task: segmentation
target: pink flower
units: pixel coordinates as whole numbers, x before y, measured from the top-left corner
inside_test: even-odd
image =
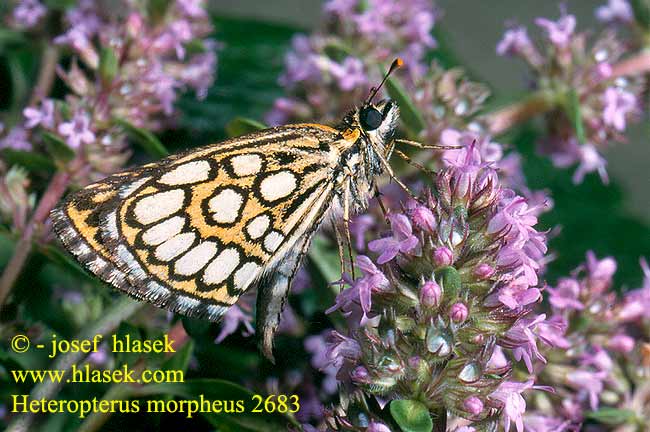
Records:
[[[612,280],[617,268],[617,262],[611,257],[606,257],[602,260],[598,260],[594,252],[590,250],[586,255],[586,267],[590,289],[595,294],[601,294],[607,290],[611,284]]]
[[[351,338],[345,336],[335,330],[330,333],[327,342],[327,347],[326,356],[330,364],[334,365],[338,370],[346,360],[356,361],[361,355],[361,347],[357,341]]]
[[[537,386],[533,385],[534,381],[532,379],[523,383],[518,382],[506,381],[499,385],[496,391],[489,395],[489,398],[500,404],[503,410],[504,428],[506,432],[510,430],[511,423],[515,423],[518,432],[524,432],[523,415],[526,409],[526,402],[522,395],[523,392],[530,389],[553,391],[550,387],[544,386]]]
[[[597,8],[595,13],[598,20],[609,23],[617,21],[625,23],[633,21],[633,12],[627,0],[608,0],[607,4]]]
[[[44,99],[39,110],[33,107],[28,107],[23,110],[23,114],[27,120],[26,119],[25,127],[29,129],[36,127],[36,126],[41,125],[46,128],[54,128],[54,101],[51,99]]]
[[[366,214],[356,216],[351,222],[350,225],[350,232],[352,235],[354,242],[355,249],[358,251],[363,251],[365,248],[365,239],[366,233],[369,229],[375,225],[375,221],[373,216]]]
[[[543,18],[536,18],[535,23],[546,31],[549,39],[557,48],[566,48],[570,41],[576,25],[576,21],[574,15],[564,15],[556,22]]]
[[[32,150],[32,145],[29,139],[29,135],[26,129],[20,126],[16,126],[10,130],[8,134],[2,139],[0,139],[0,149],[7,148],[15,150],[22,150],[27,151]]]
[[[95,141],[96,138],[94,133],[90,130],[90,121],[87,114],[77,111],[71,121],[60,124],[58,128],[58,132],[65,137],[67,137],[67,142],[70,147],[74,149],[79,148],[82,143],[89,144]]]
[[[595,147],[591,144],[587,144],[579,146],[578,158],[580,163],[572,178],[574,184],[578,184],[582,182],[586,174],[592,172],[597,171],[599,174],[603,183],[608,183],[608,175],[606,169],[606,160],[600,155]]]
[[[579,301],[580,289],[580,284],[576,279],[570,278],[561,278],[558,282],[557,288],[547,287],[547,291],[550,293],[549,300],[550,304],[554,307],[561,310],[567,309],[580,310],[584,309],[584,305]]]
[[[350,316],[354,310],[354,303],[358,302],[361,306],[362,314],[360,325],[364,325],[369,321],[368,314],[370,312],[372,304],[372,293],[380,291],[384,289],[388,286],[388,281],[385,276],[374,264],[367,256],[359,255],[356,260],[356,265],[362,271],[363,276],[355,281],[353,286],[340,292],[337,296],[335,305],[330,308],[325,312],[328,314],[340,308],[345,316]]]
[[[598,407],[599,401],[599,394],[603,391],[604,387],[603,381],[607,378],[608,373],[604,371],[594,372],[583,370],[574,370],[576,371],[569,372],[566,377],[568,385],[579,391],[586,393],[588,395],[591,409],[595,411]]]
[[[13,18],[20,27],[26,28],[30,28],[36,25],[41,18],[47,13],[47,8],[37,0],[21,0],[14,10],[13,13]]]
[[[500,342],[503,347],[511,348],[515,359],[519,361],[523,359],[529,372],[533,373],[533,360],[536,359],[546,363],[546,360],[539,351],[537,347],[537,337],[535,333],[537,325],[543,322],[546,318],[546,314],[541,314],[533,319],[529,318],[520,318],[506,333]]]
[[[372,241],[368,244],[368,248],[372,251],[381,254],[377,260],[377,264],[383,264],[390,261],[396,257],[398,253],[410,253],[417,247],[419,242],[417,237],[413,235],[411,223],[405,215],[401,214],[390,214],[389,217],[393,233],[393,237],[384,238]]]
[[[519,55],[532,47],[532,43],[528,36],[527,31],[523,26],[519,26],[506,31],[497,46],[496,51],[498,55]]]
[[[362,61],[357,58],[351,57],[346,57],[342,64],[331,62],[330,67],[330,72],[337,80],[339,88],[344,91],[350,91],[361,86],[365,85],[367,81],[367,77],[364,71],[364,66]]]
[[[236,331],[240,324],[243,324],[245,329],[243,333],[246,336],[252,335],[255,332],[251,324],[252,317],[244,312],[239,306],[233,305],[226,312],[223,319],[221,329],[215,340],[215,343],[220,343],[228,336],[232,334]]]
[[[635,112],[637,108],[637,101],[635,95],[618,87],[608,87],[602,97],[602,101],[604,106],[603,113],[603,120],[606,125],[611,126],[620,131],[624,131],[626,127],[626,117]]]

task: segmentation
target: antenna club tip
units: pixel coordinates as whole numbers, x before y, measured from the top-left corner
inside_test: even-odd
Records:
[[[402,58],[397,57],[393,62],[396,68],[400,68],[404,66],[404,62]]]

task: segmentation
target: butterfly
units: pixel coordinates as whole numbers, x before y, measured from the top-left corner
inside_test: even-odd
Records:
[[[53,227],[62,243],[84,267],[104,281],[134,297],[188,316],[216,321],[248,290],[257,288],[257,328],[261,351],[272,361],[273,337],[293,279],[317,229],[325,219],[343,220],[350,248],[348,224],[350,215],[365,209],[379,175],[386,171],[396,182],[405,187],[395,176],[388,161],[397,140],[392,140],[398,122],[399,110],[395,102],[387,99],[375,104],[371,101],[390,73],[402,63],[398,58],[361,107],[349,112],[337,128],[316,124],[296,124],[271,128],[200,148],[110,176],[71,195],[52,212]],[[419,143],[401,140],[422,147]]]

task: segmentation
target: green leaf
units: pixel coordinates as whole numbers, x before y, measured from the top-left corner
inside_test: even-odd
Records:
[[[444,295],[445,299],[454,299],[457,295],[461,287],[462,282],[461,281],[460,275],[454,267],[450,266],[447,266],[437,271],[436,277],[443,290]]]
[[[47,151],[56,161],[67,162],[71,161],[75,156],[74,152],[67,144],[63,139],[56,135],[52,133],[48,132],[44,132],[42,135]]]
[[[341,265],[336,247],[328,239],[323,236],[316,236],[313,241],[309,251],[309,257],[322,275],[326,282],[330,283],[339,280],[341,277]]]
[[[115,52],[113,48],[109,46],[103,46],[100,53],[99,70],[100,75],[104,83],[108,84],[112,82],[117,74],[119,69],[119,61]]]
[[[577,139],[580,144],[586,144],[586,138],[581,109],[579,97],[575,89],[571,89],[568,94],[568,100],[567,113],[572,123],[573,123]]]
[[[400,116],[402,119],[404,124],[412,135],[415,135],[421,131],[425,126],[425,122],[422,116],[405,90],[399,82],[390,76],[386,82],[386,88],[389,95],[398,105],[400,109]]]
[[[214,20],[215,38],[225,46],[219,53],[219,60],[216,83],[209,91],[205,99],[198,101],[194,94],[188,93],[181,97],[177,105],[182,114],[181,119],[181,126],[189,132],[187,138],[180,142],[193,143],[202,143],[213,142],[226,136],[225,126],[231,120],[238,117],[260,120],[270,110],[276,98],[285,95],[285,91],[278,83],[278,79],[284,68],[284,56],[293,35],[299,28],[253,20],[221,17]]]
[[[631,0],[631,5],[636,23],[642,28],[646,30],[650,29],[650,3],[646,0]]]
[[[36,171],[41,171],[50,173],[56,171],[56,166],[51,159],[43,155],[29,151],[22,151],[10,149],[3,149],[0,153],[2,160],[9,166],[18,165],[31,172]]]
[[[191,340],[189,340],[175,353],[169,358],[165,360],[161,366],[161,370],[179,370],[186,371],[194,349],[194,342]]]
[[[399,425],[403,432],[431,432],[433,429],[433,423],[426,406],[420,402],[412,400],[393,400],[390,405],[390,411],[395,421]]]
[[[190,400],[199,400],[202,396],[204,400],[223,402],[222,413],[208,412],[200,413],[203,417],[220,430],[225,426],[227,430],[266,432],[277,431],[285,432],[289,426],[298,427],[300,426],[289,414],[271,413],[265,411],[259,412],[252,412],[258,403],[253,397],[253,393],[243,387],[228,381],[216,379],[197,379],[186,381],[182,383],[167,383],[144,385],[138,392],[138,396],[145,396],[162,394],[174,396]],[[230,407],[231,403],[235,405],[236,412],[228,414],[223,409],[226,406]],[[238,408],[237,401],[242,401],[240,410]]]
[[[229,137],[235,137],[243,135],[249,133],[259,131],[268,127],[262,123],[252,119],[241,117],[237,117],[228,123],[225,128],[226,132]]]
[[[148,130],[138,127],[123,119],[115,119],[116,123],[122,127],[136,143],[140,145],[148,154],[156,158],[161,158],[169,155],[169,153],[163,144],[159,141],[157,137]]]
[[[635,414],[633,410],[604,407],[596,411],[587,412],[586,417],[600,423],[612,426],[618,425],[629,422],[635,419]]]

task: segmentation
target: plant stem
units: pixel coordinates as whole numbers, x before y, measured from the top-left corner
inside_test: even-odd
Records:
[[[613,65],[612,70],[612,77],[628,76],[633,75],[637,75],[650,72],[650,52],[644,51],[634,56]]]
[[[89,339],[96,335],[100,335],[104,336],[116,330],[120,323],[131,316],[142,307],[144,303],[134,301],[129,296],[120,296],[113,303],[102,318],[92,323],[75,338],[79,340]],[[30,400],[49,399],[56,395],[65,382],[53,381],[44,381],[34,387],[30,393]],[[73,364],[77,364],[83,360],[87,355],[87,353],[79,352],[67,352],[69,353],[59,355],[50,368],[53,370],[64,370],[67,375]],[[19,416],[11,422],[6,430],[8,432],[27,432],[35,429],[33,426],[38,416],[33,413],[26,413]]]
[[[484,116],[483,119],[487,125],[490,135],[498,135],[505,132],[514,126],[527,120],[535,116],[546,112],[553,107],[553,104],[547,95],[540,93],[534,93],[529,97],[521,101],[497,110]]]
[[[59,48],[55,45],[48,43],[45,48],[42,55],[39,73],[36,84],[33,90],[28,103],[29,106],[35,105],[43,99],[48,96],[53,85],[56,75],[56,68],[59,58]]]
[[[47,218],[50,212],[58,202],[63,195],[79,163],[79,159],[75,159],[72,163],[71,169],[64,171],[57,172],[51,180],[31,218],[24,229],[20,238],[16,245],[14,252],[0,279],[0,307],[4,304],[14,284],[21,272],[31,251],[34,236],[43,223]]]

